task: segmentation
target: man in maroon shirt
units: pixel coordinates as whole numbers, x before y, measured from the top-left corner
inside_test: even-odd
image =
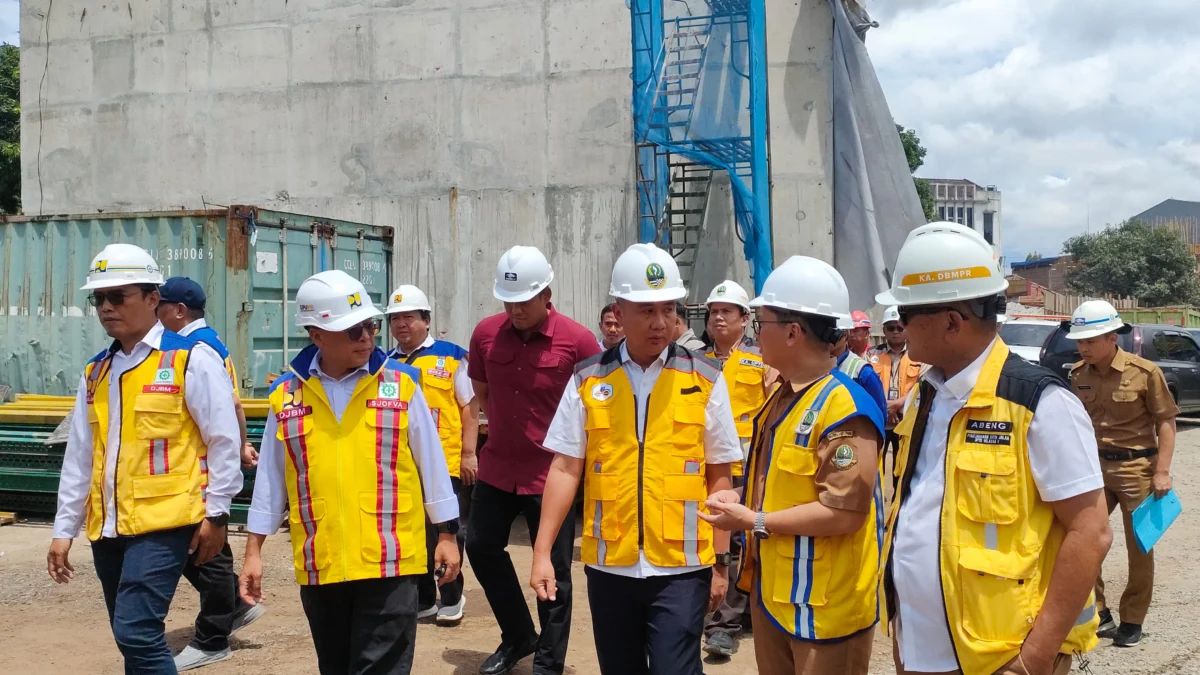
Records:
[[[574,541],[574,517],[568,517],[553,544],[551,558],[559,591],[554,601],[538,602],[540,640],[526,605],[523,589],[506,549],[512,524],[519,513],[525,516],[532,543],[537,537],[544,483],[554,454],[543,447],[546,431],[577,363],[601,351],[589,329],[553,310],[549,285],[554,274],[544,255],[535,247],[517,246],[505,253],[497,266],[494,296],[504,303],[505,312],[482,320],[471,337],[468,371],[482,409],[486,411],[490,434],[480,454],[465,549],[502,632],[502,645],[480,666],[481,675],[506,675],[520,659],[534,653],[534,675],[562,675],[571,624],[571,565]]]

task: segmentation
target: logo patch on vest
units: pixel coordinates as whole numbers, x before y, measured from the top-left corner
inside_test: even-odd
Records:
[[[170,385],[152,384],[143,386],[143,393],[151,393],[178,394],[180,391],[180,387],[176,385]]]
[[[384,382],[379,384],[378,395],[379,399],[390,400],[398,399],[400,394],[400,388],[398,383],[390,382]]]
[[[388,409],[404,411],[408,409],[408,402],[394,399],[389,399],[377,398],[377,399],[367,399],[367,407],[374,409]]]
[[[600,401],[606,401],[613,395],[614,391],[612,385],[606,383],[602,383],[593,386],[591,390],[591,396],[593,400]]]
[[[802,418],[797,430],[798,434],[805,434],[809,432],[817,420],[818,414],[815,409],[808,409]]]
[[[427,370],[427,374],[436,378],[441,379],[448,379],[452,376],[448,371],[443,369],[441,367],[437,368],[432,368]]]
[[[977,433],[967,432],[965,435],[967,443],[974,443],[990,445],[1000,445],[1011,446],[1011,434],[989,433]]]
[[[312,407],[308,406],[295,406],[291,407],[286,407],[281,411],[275,415],[278,422],[281,422],[306,416],[312,414]]]
[[[156,372],[154,383],[156,385],[170,385],[175,383],[175,370],[172,368],[159,368]]]
[[[870,358],[870,363],[874,364],[878,364],[879,360],[879,356],[877,355],[872,355]]]
[[[966,426],[967,431],[992,432],[1013,432],[1013,424],[1010,422],[986,420],[969,419]]]
[[[852,437],[854,434],[854,432],[846,430],[840,430],[838,431],[833,431],[826,435],[826,439],[830,441],[836,440],[841,438]]]
[[[858,462],[850,445],[841,445],[835,451],[832,462],[837,469],[843,471],[848,470]]]
[[[741,358],[739,362],[742,365],[754,367],[760,369],[764,368],[763,362],[748,358]]]

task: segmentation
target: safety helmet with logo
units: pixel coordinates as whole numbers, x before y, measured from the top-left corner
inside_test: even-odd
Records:
[[[890,322],[900,322],[899,310],[898,306],[893,305],[886,308],[883,313],[883,322],[885,325]]]
[[[148,252],[140,247],[128,244],[114,243],[106,246],[93,260],[85,284],[80,290],[95,290],[129,285],[146,284],[159,285],[163,284],[163,276],[156,262]]]
[[[868,315],[864,312],[860,310],[856,310],[851,313],[851,320],[852,318],[854,328],[870,328],[872,324]]]
[[[1081,304],[1072,315],[1069,332],[1065,337],[1072,340],[1079,340],[1097,337],[1110,332],[1127,333],[1132,330],[1132,326],[1124,323],[1115,308],[1108,302],[1101,300],[1091,300]]]
[[[346,330],[367,320],[381,315],[361,282],[340,270],[331,270],[312,275],[302,283],[296,294],[296,302],[298,309],[296,324],[301,327],[314,327],[333,332]]]
[[[385,313],[389,315],[409,311],[432,311],[428,298],[422,290],[413,285],[401,285],[392,292]]]
[[[680,300],[687,295],[677,264],[670,254],[652,244],[638,243],[630,246],[615,262],[611,279],[610,293],[613,297],[637,303],[645,303]]]
[[[995,298],[1009,287],[992,246],[976,231],[966,226],[947,222],[935,222],[917,228],[910,233],[898,255],[890,289],[876,295],[877,302],[886,305],[929,305],[984,298]]]
[[[747,311],[750,310],[750,298],[746,290],[739,284],[731,280],[725,280],[713,289],[707,299],[705,305],[711,307],[712,303],[722,302],[736,305]]]
[[[515,303],[525,302],[533,298],[550,284],[553,278],[553,269],[542,252],[535,247],[518,245],[511,248],[502,255],[496,267],[494,290],[494,297],[502,302]]]
[[[765,280],[761,294],[750,302],[751,307],[767,307],[837,319],[838,328],[853,327],[850,313],[848,288],[840,274],[830,265],[818,259],[805,256],[792,256],[773,271]]]

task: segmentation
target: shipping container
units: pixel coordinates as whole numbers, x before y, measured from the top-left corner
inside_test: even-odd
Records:
[[[295,292],[304,279],[318,271],[341,269],[361,280],[376,304],[383,304],[391,287],[393,229],[243,206],[233,206],[215,210],[18,217],[0,219],[0,385],[9,385],[14,392],[63,395],[75,393],[85,361],[110,344],[82,287],[92,258],[109,242],[131,243],[151,251],[166,277],[187,276],[202,284],[207,294],[206,320],[222,337],[235,360],[243,396],[264,397],[270,380],[284,369],[287,358],[309,344],[305,331],[294,326]]]
[[[1129,323],[1158,324],[1192,328],[1200,327],[1200,309],[1186,306],[1168,306],[1155,308],[1140,308],[1120,309],[1118,313],[1124,321]]]

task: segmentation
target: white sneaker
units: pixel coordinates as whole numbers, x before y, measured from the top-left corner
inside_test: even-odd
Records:
[[[232,655],[231,650],[227,648],[221,651],[204,651],[189,645],[173,658],[177,670],[181,672],[198,668],[230,659]]]
[[[248,626],[258,620],[265,612],[265,607],[260,603],[248,608],[245,612],[235,616],[232,624],[231,635]]]
[[[464,594],[456,605],[444,606],[439,609],[437,613],[436,623],[439,625],[452,626],[459,624],[463,617],[466,599]]]
[[[432,606],[424,609],[419,608],[417,615],[417,620],[422,620],[434,617],[439,614],[439,609],[436,604]]]

